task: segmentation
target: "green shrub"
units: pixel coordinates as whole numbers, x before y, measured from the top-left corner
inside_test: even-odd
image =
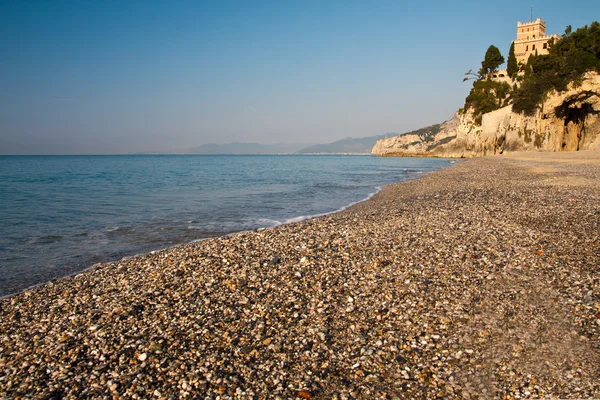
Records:
[[[483,114],[496,110],[509,104],[511,97],[511,87],[508,83],[491,80],[480,80],[475,81],[471,90],[465,101],[464,110],[472,110],[477,124],[481,124]]]

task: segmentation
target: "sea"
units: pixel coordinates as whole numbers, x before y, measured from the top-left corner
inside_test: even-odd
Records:
[[[288,223],[337,211],[369,198],[387,184],[418,178],[420,174],[443,168],[453,161],[442,159],[378,157],[367,155],[125,155],[87,156],[0,156],[0,296],[10,295],[32,286],[79,272],[95,264],[239,231],[251,230]]]

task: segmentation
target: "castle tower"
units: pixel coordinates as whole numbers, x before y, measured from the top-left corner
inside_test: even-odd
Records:
[[[518,22],[517,27],[517,38],[514,42],[515,46],[515,55],[519,64],[526,64],[530,55],[540,54],[548,54],[548,41],[552,38],[559,39],[558,35],[546,35],[546,23],[539,18],[534,21],[528,22]]]

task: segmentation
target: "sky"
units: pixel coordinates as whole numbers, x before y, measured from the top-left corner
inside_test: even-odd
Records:
[[[266,143],[325,143],[348,137],[360,137],[405,132],[450,119],[463,104],[471,84],[461,82],[466,70],[477,70],[488,46],[494,43],[506,58],[511,42],[516,36],[516,22],[530,20],[530,3],[510,0],[499,2],[468,1],[456,2],[432,0],[427,2],[327,0],[277,1],[171,1],[67,1],[5,0],[0,3],[0,154],[90,154],[185,151],[205,143],[251,142]],[[576,28],[600,18],[600,0],[533,2],[533,19],[540,17],[547,22],[548,33],[562,34],[568,24]]]

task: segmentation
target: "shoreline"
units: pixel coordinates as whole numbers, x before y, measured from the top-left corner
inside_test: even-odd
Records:
[[[551,160],[557,155],[526,154],[530,161],[507,155],[458,162],[410,181],[388,185],[371,198],[341,211],[289,224],[194,242],[110,263],[0,300],[0,397],[53,395],[69,398],[118,396],[158,397],[198,395],[216,398],[278,397],[291,398],[479,397],[519,396],[592,397],[600,395],[599,377],[600,285],[597,266],[600,262],[598,227],[600,223],[600,153],[589,153],[590,163]]]
[[[302,220],[342,210],[368,198],[379,190],[379,185],[385,184],[391,180],[382,175],[380,179],[367,181],[373,185],[353,188],[348,191],[344,187],[330,201],[326,189],[313,188],[316,192],[314,204],[307,205],[305,210],[295,208],[292,203],[280,207],[270,208],[260,205],[260,201],[255,200],[259,211],[242,212],[229,219],[220,218],[199,218],[203,222],[207,220],[212,229],[203,229],[204,224],[189,220],[188,224],[165,222],[166,232],[173,231],[170,235],[161,233],[162,227],[149,225],[149,219],[139,218],[140,222],[134,229],[124,225],[127,236],[122,243],[117,243],[120,239],[117,225],[125,224],[122,217],[120,222],[107,220],[101,226],[115,226],[107,232],[96,225],[82,235],[77,232],[72,232],[60,224],[45,230],[58,234],[54,248],[48,248],[41,237],[40,244],[32,244],[29,249],[16,240],[8,240],[8,249],[14,244],[15,252],[20,251],[19,255],[32,256],[22,257],[16,261],[6,261],[7,272],[0,281],[6,285],[0,291],[0,299],[10,297],[21,292],[55,280],[76,275],[91,268],[97,264],[117,261],[125,257],[130,257],[208,238],[226,235],[237,232]],[[93,252],[88,252],[86,246],[88,236],[95,237],[97,230],[107,243],[98,245]],[[415,174],[399,171],[398,179],[415,179]],[[37,237],[28,237],[26,230],[22,229],[19,233],[23,238],[23,243]],[[148,233],[147,237],[133,232],[137,230]],[[446,166],[446,162],[439,162],[433,166],[438,167]],[[154,231],[159,232],[155,237],[149,237]],[[12,255],[11,250],[7,251],[7,258]],[[209,208],[200,209],[201,214]],[[130,230],[135,234],[131,235],[126,230]],[[229,210],[235,214],[236,209]]]
[[[353,202],[334,211],[319,214],[304,216],[300,216],[288,219],[283,222],[268,219],[275,222],[272,226],[262,227],[256,229],[236,231],[217,236],[213,236],[197,239],[187,242],[175,244],[174,245],[128,256],[124,256],[118,259],[99,262],[75,272],[46,281],[29,286],[17,292],[0,296],[0,300],[7,299],[49,283],[53,283],[60,280],[73,278],[80,274],[90,271],[99,266],[107,264],[125,261],[133,258],[145,256],[172,249],[180,246],[184,246],[204,241],[210,239],[223,238],[240,233],[258,232],[267,229],[273,228],[284,225],[296,223],[315,218],[317,218],[341,212],[360,203],[367,201],[384,188],[376,185],[375,191],[363,199]],[[420,178],[416,177],[409,180]]]
[[[53,278],[39,283],[33,284],[15,292],[2,295],[0,295],[0,300],[12,297],[24,292],[49,283],[64,279],[68,279],[93,269],[97,266],[105,264],[123,261],[132,258],[167,250],[176,247],[204,241],[208,239],[226,237],[237,233],[258,231],[283,225],[300,222],[307,220],[341,212],[362,202],[367,201],[382,190],[386,186],[391,184],[385,184],[382,186],[373,186],[375,191],[369,194],[365,198],[351,202],[337,209],[327,212],[311,215],[302,215],[286,219],[283,222],[265,217],[261,218],[269,221],[273,221],[271,225],[254,229],[238,230],[213,236],[195,239],[187,242],[182,242],[165,247],[128,255],[122,256],[116,259],[109,258],[103,261],[100,261],[71,273]],[[429,172],[417,172],[417,174],[409,177],[402,181],[391,183],[394,184],[405,182],[416,179]],[[458,161],[452,159],[448,159],[448,165],[439,169],[449,168]]]

